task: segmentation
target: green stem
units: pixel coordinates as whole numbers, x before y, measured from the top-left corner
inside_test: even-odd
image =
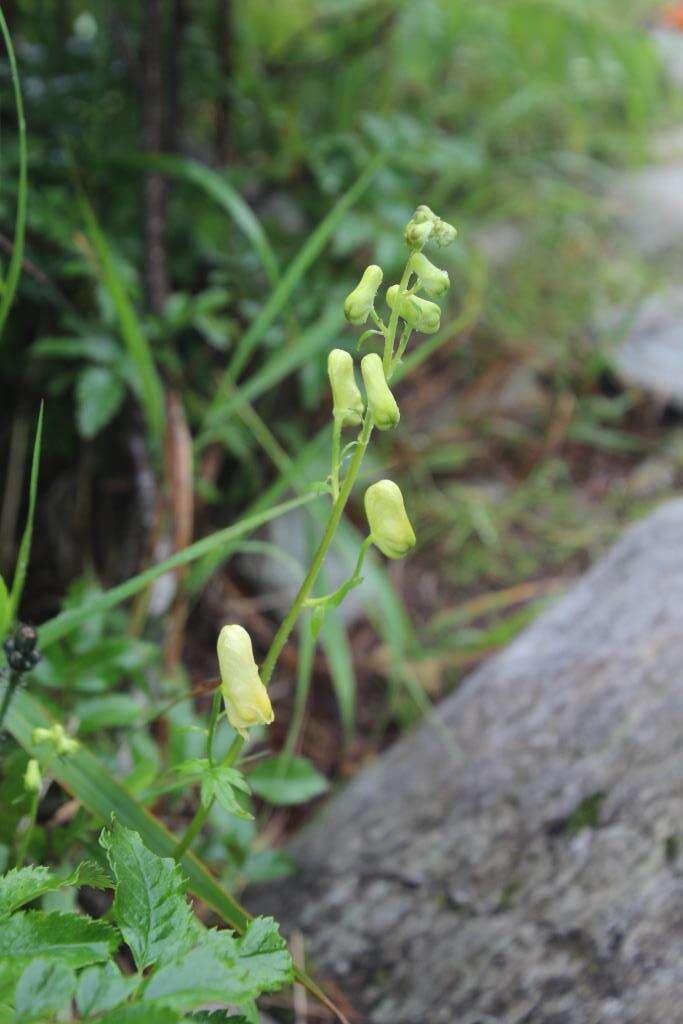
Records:
[[[173,852],[174,860],[179,861],[190,847],[199,833],[210,812],[214,802],[213,798],[207,805],[201,803],[187,829]],[[233,741],[224,759],[220,762],[221,766],[231,767],[235,762],[241,751],[245,740],[238,734]]]
[[[283,760],[291,758],[297,745],[301,731],[311,683],[315,643],[311,627],[310,614],[303,623],[303,628],[300,634],[300,647],[298,672],[293,714],[282,753]]]
[[[411,258],[406,263],[399,285],[394,308],[391,313],[385,339],[383,362],[384,370],[388,381],[391,375],[393,359],[393,349],[399,316],[398,309],[400,296],[405,292],[412,273],[411,264]]]
[[[13,696],[21,680],[20,674],[11,670],[0,709],[0,731],[2,728],[5,717]]]
[[[340,521],[360,468],[374,426],[371,414],[367,413],[359,437],[358,444],[341,487],[338,499],[334,504],[324,533],[307,574],[303,581],[290,609],[275,635],[262,668],[261,675],[263,683],[267,686],[280,654],[314,585]]]
[[[18,129],[19,155],[19,170],[16,217],[11,257],[0,300],[0,334],[1,334],[16,293],[23,263],[28,184],[27,183],[27,151],[26,128],[21,89],[18,70],[10,33],[4,14],[0,7],[0,29],[6,48],[13,87]]]
[[[331,466],[331,474],[332,496],[333,504],[337,501],[339,494],[340,449],[341,447],[341,436],[343,421],[343,417],[335,415],[333,425],[332,457]]]
[[[16,868],[21,868],[24,862],[28,848],[35,826],[40,798],[40,792],[34,792],[29,813],[29,822],[22,836],[17,853]]]

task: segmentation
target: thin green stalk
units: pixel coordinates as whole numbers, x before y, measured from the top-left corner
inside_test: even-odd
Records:
[[[339,496],[332,508],[325,531],[311,564],[290,609],[275,635],[263,666],[261,674],[264,685],[268,685],[273,671],[282,650],[314,585],[340,521],[357,476],[370,439],[373,427],[372,416],[367,413],[359,437],[359,441],[347,473],[341,488]]]
[[[32,797],[31,804],[29,811],[29,820],[26,828],[21,838],[17,853],[16,868],[22,868],[32,835],[35,827],[40,799],[40,792],[34,792]]]
[[[9,677],[8,683],[0,707],[0,732],[1,732],[4,721],[6,715],[12,699],[21,681],[21,675],[15,671],[11,671]]]
[[[11,258],[0,301],[0,336],[15,296],[22,267],[24,247],[27,200],[27,153],[26,130],[23,102],[16,59],[8,26],[2,9],[0,6],[0,30],[6,47],[13,87],[18,126],[19,152],[19,174],[16,219]]]
[[[383,364],[386,378],[390,379],[394,355],[393,348],[398,322],[399,315],[398,308],[400,296],[406,291],[406,287],[412,273],[410,260],[408,260],[404,269],[399,285],[395,303],[389,319],[389,323],[386,332],[383,359]]]
[[[173,858],[177,861],[181,860],[184,855],[189,849],[200,831],[209,814],[214,802],[213,798],[208,804],[200,804],[190,824],[173,852]],[[233,741],[224,759],[220,762],[221,766],[230,767],[234,764],[241,751],[245,740],[238,734]]]
[[[311,627],[310,615],[306,615],[300,635],[300,648],[297,681],[294,702],[294,708],[285,743],[282,750],[283,766],[285,759],[291,758],[297,745],[301,731],[311,685],[315,641]]]
[[[343,423],[343,417],[336,415],[334,417],[332,447],[331,472],[332,500],[336,502],[339,496],[340,449],[341,447],[341,435]]]

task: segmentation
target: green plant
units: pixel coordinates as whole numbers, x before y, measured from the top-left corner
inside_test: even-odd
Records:
[[[33,632],[29,654],[22,626],[7,643],[11,672],[4,686],[0,726],[6,724],[31,759],[14,762],[8,776],[23,780],[27,817],[15,857],[17,866],[5,884],[22,888],[21,866],[27,854],[39,852],[46,837],[36,822],[43,772],[77,796],[86,811],[107,823],[113,814],[117,822],[101,838],[117,885],[112,913],[140,973],[155,964],[155,970],[128,983],[110,966],[88,976],[88,991],[111,985],[130,1015],[127,1000],[160,1006],[170,1021],[214,998],[237,1004],[254,1018],[253,998],[292,977],[288,956],[271,923],[252,922],[237,902],[213,880],[189,851],[215,807],[238,821],[252,821],[251,792],[270,803],[285,805],[308,800],[326,790],[327,782],[306,759],[294,756],[291,738],[280,755],[267,759],[239,758],[253,728],[272,723],[274,715],[267,689],[283,648],[302,615],[305,628],[304,651],[312,652],[328,616],[361,581],[366,556],[373,545],[389,558],[403,558],[417,542],[397,484],[380,479],[366,490],[365,503],[369,532],[358,548],[350,578],[330,593],[316,593],[316,584],[360,472],[375,426],[384,431],[397,425],[401,414],[391,388],[414,332],[438,332],[440,307],[418,293],[440,294],[449,286],[448,275],[434,267],[420,251],[432,239],[441,246],[452,242],[455,230],[422,205],[405,228],[409,254],[399,283],[387,289],[388,314],[386,323],[375,307],[383,271],[374,266],[344,303],[347,319],[360,326],[373,322],[359,337],[358,349],[378,340],[381,352],[364,354],[361,365],[365,398],[357,386],[351,355],[336,349],[327,363],[333,398],[332,460],[329,477],[311,489],[309,498],[326,497],[330,503],[318,546],[292,604],[275,635],[259,672],[248,633],[239,625],[224,626],[217,643],[222,685],[214,692],[204,755],[175,759],[150,797],[198,784],[201,793],[193,819],[177,841],[131,795],[141,784],[139,775],[123,789],[68,731],[62,720],[66,704],[52,720],[29,694],[17,692],[17,679],[31,672],[38,656]],[[212,540],[208,538],[104,595],[85,592],[80,603],[41,627],[40,638],[49,660],[36,676],[36,682],[74,692],[81,737],[115,725],[127,731],[133,726],[135,702],[100,695],[103,688],[91,678],[83,692],[76,677],[67,684],[63,660],[48,656],[55,641],[89,625],[88,641],[77,643],[67,661],[73,675],[89,663],[109,667],[109,681],[116,679],[124,649],[108,641],[101,617],[171,565],[181,564],[210,551]],[[20,1019],[28,1021],[63,1008],[81,990],[73,970],[106,960],[118,942],[107,924],[93,947],[82,953],[89,924],[81,918],[57,924],[74,937],[78,956],[50,959],[58,930],[38,911],[7,926],[27,935],[23,948],[43,957],[30,966],[21,960],[6,969],[8,992]],[[179,870],[157,856],[170,854],[187,874],[190,890],[203,897],[243,938],[236,939],[223,932],[199,933],[182,896]],[[223,541],[278,513],[284,506],[273,507],[220,535]],[[136,906],[143,890],[151,885],[153,920],[140,921]],[[257,958],[267,953],[282,969],[270,974]],[[142,937],[159,927],[159,939],[141,951]],[[181,983],[179,967],[172,962],[180,957],[193,965]],[[35,455],[29,522],[33,517],[37,459]],[[343,434],[352,427],[358,434],[342,447]],[[324,998],[311,980],[299,974],[312,991]],[[28,561],[31,530],[21,557]],[[81,822],[75,833],[83,838],[87,823]],[[225,973],[237,961],[238,977]],[[257,947],[254,962],[244,952]],[[103,1014],[120,1011],[98,1005]],[[220,730],[225,717],[231,729]]]
[[[203,928],[186,900],[187,883],[175,861],[156,856],[144,844],[138,834],[113,821],[100,835],[100,863],[83,861],[66,877],[41,866],[17,867],[0,877],[0,1018],[28,1024],[35,1021],[74,1019],[73,1006],[79,1018],[111,1024],[147,1020],[168,1024],[189,1019],[201,1024],[208,1019],[235,1024],[258,1020],[255,999],[263,993],[278,990],[292,981],[294,965],[273,919],[255,918],[240,938],[229,931]],[[106,921],[80,913],[23,909],[48,893],[82,888],[114,891]],[[240,1015],[196,1013],[212,1002],[241,1011]],[[131,958],[116,956],[125,944]]]

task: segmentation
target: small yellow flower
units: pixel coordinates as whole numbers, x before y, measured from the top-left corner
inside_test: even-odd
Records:
[[[399,285],[393,285],[387,291],[386,300],[391,309],[397,308],[399,316],[412,328],[423,333],[434,333],[439,330],[441,309],[437,304],[414,295],[399,294]]]
[[[380,267],[376,265],[370,265],[365,270],[358,285],[347,297],[344,303],[344,311],[346,319],[352,324],[361,325],[365,322],[374,304],[375,297],[383,279],[383,273]]]
[[[58,755],[65,755],[75,752],[80,746],[79,741],[68,735],[61,724],[57,723],[50,728],[36,727],[32,733],[32,740],[34,744],[45,743],[49,743],[54,747],[55,751]]]
[[[384,479],[370,486],[365,493],[364,504],[373,542],[388,558],[399,559],[405,556],[416,543],[416,537],[406,512],[401,490],[392,480]]]
[[[349,353],[340,349],[333,349],[328,355],[327,369],[333,397],[333,408],[334,416],[340,418],[342,426],[354,426],[360,424],[364,410],[364,403],[355,379],[353,359]]]
[[[36,759],[31,758],[28,762],[24,776],[24,786],[28,791],[38,793],[42,787],[42,778],[39,763]]]
[[[254,659],[251,639],[247,631],[238,624],[224,626],[221,630],[217,644],[217,650],[221,679],[221,688],[229,721],[233,728],[245,738],[249,727],[259,724],[271,724],[275,718],[268,694],[260,678],[257,666]]]
[[[400,419],[400,413],[399,408],[387,382],[381,358],[375,352],[365,356],[361,362],[361,371],[367,396],[368,408],[378,429],[387,430],[397,425]]]
[[[411,257],[411,268],[420,280],[420,284],[428,294],[437,297],[447,291],[450,286],[449,274],[432,264],[422,253],[416,252]]]

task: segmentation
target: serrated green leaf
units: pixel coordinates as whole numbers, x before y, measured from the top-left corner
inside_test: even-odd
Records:
[[[45,894],[65,886],[78,886],[86,885],[96,888],[108,888],[113,886],[112,880],[100,866],[91,861],[83,861],[68,877],[62,878],[46,867],[42,866],[30,866],[13,869],[0,878],[0,919],[7,917],[15,910]]]
[[[80,974],[76,994],[76,1004],[80,1015],[85,1018],[108,1011],[126,1000],[140,982],[138,975],[124,976],[112,961],[105,964],[89,967]]]
[[[279,932],[277,923],[272,917],[258,917],[251,922],[244,936],[237,940],[237,944],[240,960],[247,968],[249,978],[253,985],[258,989],[258,993],[274,991],[293,981],[293,964],[284,939]]]
[[[24,964],[19,961],[0,960],[0,1000],[5,1001],[9,1001],[13,999],[13,995],[16,984],[24,968]]]
[[[328,787],[327,779],[305,758],[282,755],[259,762],[249,774],[249,780],[252,790],[270,803],[281,805],[291,805],[305,802],[326,791]]]
[[[46,893],[58,887],[59,881],[51,870],[43,866],[30,866],[22,868],[15,868],[0,878],[0,918],[7,917],[16,909]]]
[[[182,1014],[176,1012],[169,1008],[141,1003],[123,1006],[113,1009],[97,1019],[99,1024],[175,1024],[182,1020]]]
[[[196,947],[182,959],[158,969],[147,982],[142,997],[144,1001],[164,1005],[179,1011],[188,1011],[214,1001],[243,1005],[256,998],[263,992],[275,991],[293,980],[293,968],[291,956],[273,918],[258,918],[250,924],[244,937],[237,939],[232,932],[213,930],[205,933]]]
[[[76,385],[76,419],[79,433],[84,438],[91,439],[104,428],[118,411],[125,395],[125,388],[119,377],[109,369],[101,366],[90,366],[79,375]]]
[[[75,870],[60,883],[62,885],[71,885],[76,887],[85,886],[97,889],[104,889],[113,888],[113,880],[106,869],[93,860],[85,860],[79,864]]]
[[[15,1017],[17,1024],[26,1024],[55,1014],[70,1002],[76,987],[76,977],[73,969],[63,962],[42,958],[38,958],[27,966],[18,982],[15,993]]]
[[[147,848],[138,834],[114,820],[110,829],[104,830],[99,841],[106,851],[110,866],[118,884],[113,907],[114,917],[133,955],[137,967],[140,971],[159,961],[166,962],[190,947],[196,939],[196,924],[185,896],[187,885],[180,867],[173,859],[159,857]]]
[[[106,923],[75,914],[54,912],[29,911],[19,913],[0,923],[0,959],[24,961],[39,957],[57,958],[75,968],[106,960],[120,944],[120,938],[116,930]]]

